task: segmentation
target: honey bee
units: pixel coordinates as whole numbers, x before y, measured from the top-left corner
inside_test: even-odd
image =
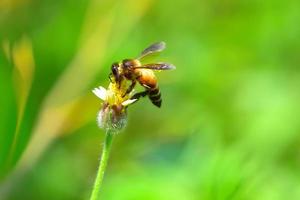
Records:
[[[162,103],[161,95],[155,74],[154,74],[153,70],[168,70],[175,69],[174,65],[167,63],[157,62],[159,63],[142,64],[141,59],[162,51],[164,50],[166,46],[164,42],[159,42],[151,45],[142,51],[138,57],[134,59],[125,59],[118,63],[113,63],[111,67],[110,79],[113,77],[116,82],[120,85],[123,80],[128,80],[132,82],[126,91],[124,96],[130,93],[134,88],[137,82],[146,89],[145,91],[137,93],[130,98],[132,99],[139,99],[140,97],[144,97],[148,95],[149,98],[154,105],[160,108]]]

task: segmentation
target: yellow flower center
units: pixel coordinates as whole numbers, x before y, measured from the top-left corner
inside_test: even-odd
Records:
[[[120,86],[112,77],[112,80],[109,85],[107,92],[107,101],[109,104],[110,105],[121,105],[122,103],[123,102],[129,99],[129,94],[125,94],[127,90],[127,85],[126,80],[122,80],[120,84]]]

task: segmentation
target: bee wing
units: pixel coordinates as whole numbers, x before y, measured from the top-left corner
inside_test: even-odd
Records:
[[[163,51],[164,50],[166,46],[165,42],[161,41],[162,42],[158,42],[151,45],[142,51],[138,58],[136,59],[140,59],[152,54]]]
[[[175,69],[177,68],[173,65],[168,63],[154,63],[150,64],[146,64],[139,67],[135,67],[137,68],[141,68],[155,70],[170,70]]]

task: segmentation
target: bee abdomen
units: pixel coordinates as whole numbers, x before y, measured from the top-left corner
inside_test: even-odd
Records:
[[[149,91],[149,97],[152,103],[158,107],[162,107],[161,106],[162,101],[160,91],[158,87],[154,87],[156,88],[151,88]]]

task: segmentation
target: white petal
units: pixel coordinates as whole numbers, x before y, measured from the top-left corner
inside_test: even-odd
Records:
[[[123,102],[122,103],[123,106],[127,106],[135,102],[137,99],[129,99]]]
[[[104,87],[100,86],[99,88],[96,88],[91,91],[98,97],[104,101],[106,101],[107,95],[107,91]]]

